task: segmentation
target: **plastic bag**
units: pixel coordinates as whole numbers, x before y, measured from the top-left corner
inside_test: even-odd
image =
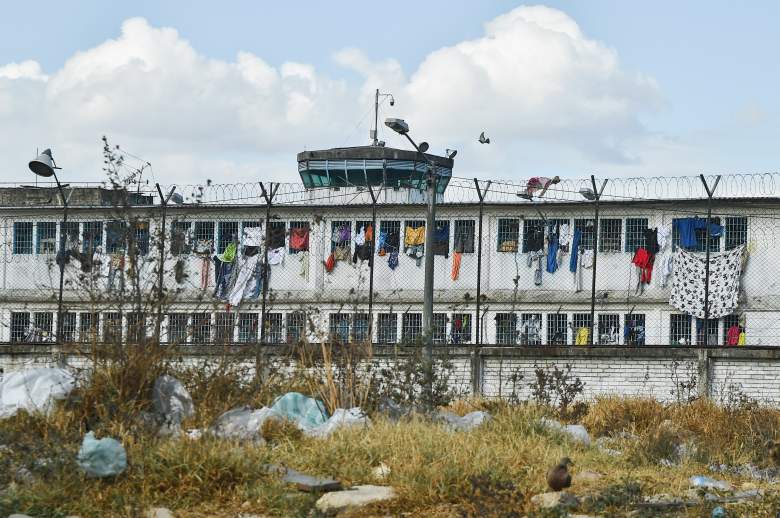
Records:
[[[127,459],[125,450],[121,443],[111,438],[95,439],[93,432],[89,432],[85,436],[77,456],[77,464],[90,476],[99,478],[120,475],[127,467]]]
[[[713,489],[725,491],[729,491],[732,489],[732,485],[726,481],[714,479],[706,476],[693,476],[689,478],[690,486],[707,489]]]
[[[75,379],[72,373],[64,369],[58,368],[35,368],[9,373],[0,384],[0,419],[15,415],[18,410],[22,409],[31,413],[38,412],[47,413],[51,411],[55,400],[65,399],[75,386]]]
[[[276,399],[270,409],[280,416],[289,420],[297,424],[300,429],[305,432],[313,429],[325,423],[329,417],[326,409],[323,403],[319,401],[296,392],[289,392]]]
[[[189,393],[182,383],[177,379],[168,375],[161,375],[155,382],[152,395],[152,404],[155,412],[163,419],[164,423],[172,425],[180,425],[183,419],[190,417],[194,414],[194,406],[193,401]]]
[[[355,407],[350,409],[336,409],[333,414],[326,422],[321,425],[309,430],[304,430],[305,434],[312,437],[326,437],[333,433],[336,429],[355,426],[368,426],[371,422],[370,420],[360,407]]]
[[[449,428],[455,431],[470,431],[480,426],[490,420],[492,416],[488,413],[483,411],[475,411],[461,417],[451,412],[440,412],[438,415],[440,419],[446,423]]]
[[[261,430],[262,426],[267,418],[278,415],[271,409],[266,407],[256,410],[246,407],[239,407],[224,413],[219,417],[211,428],[211,433],[219,438],[245,440],[262,441]]]

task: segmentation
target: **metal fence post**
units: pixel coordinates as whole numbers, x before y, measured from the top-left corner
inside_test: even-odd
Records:
[[[705,262],[704,317],[703,331],[704,331],[703,343],[704,347],[709,346],[709,290],[710,268],[710,248],[711,230],[710,230],[712,211],[712,199],[721,177],[720,175],[717,176],[713,185],[712,189],[710,189],[704,175],[700,173],[700,179],[705,188],[708,197],[707,210],[707,216],[705,234]]]
[[[176,185],[171,188],[167,196],[164,196],[159,183],[155,183],[156,188],[161,202],[161,226],[159,246],[160,255],[159,260],[157,295],[157,318],[155,324],[155,343],[160,344],[161,331],[162,311],[164,291],[164,275],[165,253],[166,220],[167,212],[167,204],[175,191]]]
[[[479,212],[478,227],[477,250],[477,280],[476,293],[475,346],[479,347],[481,344],[481,280],[482,258],[483,225],[484,199],[487,192],[491,185],[492,181],[488,180],[483,192],[478,179],[474,177],[474,183],[479,199]]]
[[[268,250],[270,239],[270,230],[272,201],[279,187],[279,183],[270,182],[268,191],[261,181],[260,186],[262,195],[266,202],[265,235],[265,240],[263,250],[263,262],[260,273],[263,285],[262,290],[261,320],[260,341],[261,346],[266,345],[267,336],[266,329],[268,324],[267,319],[267,293],[268,295],[269,268],[267,263],[268,259]]]
[[[599,227],[599,212],[600,198],[607,183],[607,179],[603,180],[601,188],[597,190],[595,176],[591,174],[591,181],[595,203],[593,253],[591,301],[590,316],[590,324],[591,328],[589,334],[589,344],[592,345],[596,343],[595,336],[598,330],[595,319],[596,278],[597,274],[598,245]]]
[[[374,273],[375,251],[375,243],[378,236],[378,230],[376,227],[376,210],[377,196],[370,184],[367,187],[372,200],[372,221],[371,225],[372,231],[372,237],[370,244],[369,275],[369,288],[368,311],[368,338],[369,342],[373,342],[373,308],[374,286]]]

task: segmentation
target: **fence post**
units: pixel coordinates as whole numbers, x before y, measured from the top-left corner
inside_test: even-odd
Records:
[[[158,304],[154,338],[158,346],[160,343],[163,299],[164,291],[164,272],[166,227],[167,205],[175,191],[176,185],[171,188],[167,196],[164,196],[159,183],[155,183],[158,194],[160,198],[162,215],[161,220],[161,228],[159,248],[160,252],[158,273],[157,302]]]
[[[712,210],[712,199],[721,177],[720,175],[717,176],[711,190],[704,175],[700,173],[700,179],[706,191],[708,197],[707,208],[707,216],[705,234],[705,262],[704,317],[704,322],[703,326],[704,334],[703,347],[709,347],[709,293],[710,265],[710,248],[711,230],[710,230]]]
[[[484,200],[486,194],[491,185],[492,181],[488,180],[484,190],[482,190],[478,179],[474,178],[475,187],[479,198],[479,213],[478,226],[477,249],[477,280],[476,293],[475,346],[478,347],[481,345],[481,280],[482,258],[483,224]]]
[[[594,226],[593,256],[592,275],[591,303],[590,314],[590,324],[591,328],[589,334],[589,344],[592,345],[596,343],[595,336],[598,331],[598,327],[595,320],[595,307],[596,287],[597,265],[598,253],[599,217],[600,199],[608,180],[604,179],[600,189],[597,189],[595,176],[591,174],[591,182],[595,203]]]
[[[272,182],[269,183],[269,190],[267,190],[261,181],[260,186],[262,195],[266,202],[265,235],[265,240],[263,248],[263,261],[260,272],[262,283],[261,327],[260,332],[260,343],[256,353],[256,376],[260,379],[262,368],[264,364],[264,347],[267,341],[266,330],[268,325],[267,318],[267,299],[269,279],[268,250],[270,239],[270,233],[271,213],[272,203],[280,184]]]
[[[373,342],[373,307],[374,283],[375,242],[378,236],[378,230],[376,227],[376,207],[377,197],[371,185],[367,183],[367,187],[372,200],[372,221],[371,225],[372,231],[372,237],[370,244],[369,275],[369,289],[368,312],[368,338],[369,342]]]

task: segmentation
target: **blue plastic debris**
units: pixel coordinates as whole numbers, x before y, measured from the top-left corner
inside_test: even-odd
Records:
[[[77,456],[77,463],[89,476],[98,478],[114,476],[121,474],[127,467],[127,458],[125,450],[121,443],[111,438],[95,439],[94,432],[89,432],[85,436]]]

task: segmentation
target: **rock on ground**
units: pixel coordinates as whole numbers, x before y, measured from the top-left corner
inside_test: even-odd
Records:
[[[601,479],[603,475],[599,473],[591,471],[582,471],[574,474],[573,479],[573,484],[586,484],[593,483]]]
[[[333,492],[323,495],[316,503],[316,508],[322,513],[337,512],[352,507],[357,507],[377,502],[389,500],[395,498],[395,491],[392,487],[367,485],[360,485],[347,490]]]
[[[591,445],[591,439],[585,427],[579,424],[573,425],[564,425],[554,419],[546,418],[541,418],[538,422],[541,426],[547,429],[564,433],[569,436],[570,439],[580,443],[587,447]]]
[[[168,509],[163,507],[156,507],[150,509],[147,513],[147,518],[174,518],[174,514]]]
[[[568,508],[576,508],[579,504],[578,498],[573,494],[561,491],[563,492],[551,492],[534,495],[531,499],[532,504],[544,508],[553,508],[557,507]]]

